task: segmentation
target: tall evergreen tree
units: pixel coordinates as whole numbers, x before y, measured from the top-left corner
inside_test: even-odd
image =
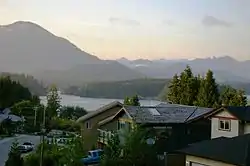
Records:
[[[237,90],[233,88],[230,86],[223,86],[220,94],[220,101],[222,105],[231,106],[246,106],[247,104],[247,98],[244,91],[242,90]]]
[[[208,70],[208,71],[205,78],[202,80],[201,81],[199,91],[197,96],[197,100],[195,104],[195,105],[203,107],[214,107],[217,103],[218,105],[219,96],[218,87],[215,80],[213,76],[213,72],[210,70]]]
[[[47,108],[46,110],[49,118],[51,118],[57,116],[57,112],[58,110],[61,106],[60,101],[61,99],[58,93],[58,90],[56,86],[51,86],[51,87],[47,95]]]
[[[180,80],[177,74],[175,74],[172,79],[168,88],[167,97],[166,96],[167,101],[168,101],[175,104],[179,104],[180,102]],[[167,92],[162,92],[165,93]]]
[[[196,87],[196,81],[191,69],[190,66],[187,66],[185,70],[181,73],[180,78],[180,104],[189,105],[193,105],[195,101],[197,93],[197,88],[199,87]]]

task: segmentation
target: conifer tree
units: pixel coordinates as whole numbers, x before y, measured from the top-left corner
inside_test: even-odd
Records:
[[[197,93],[195,78],[190,67],[191,66],[187,66],[185,70],[181,73],[180,78],[180,104],[189,105],[193,105],[195,101]]]
[[[203,107],[213,107],[218,103],[219,97],[218,87],[213,76],[213,72],[210,70],[208,70],[208,71],[205,78],[202,80],[201,81],[199,91],[197,96],[197,100],[195,104],[195,105]]]
[[[176,73],[173,77],[173,79],[172,79],[168,88],[167,97],[167,101],[168,101],[175,104],[179,104],[180,102],[180,80],[177,74]],[[162,92],[165,93],[167,92]]]

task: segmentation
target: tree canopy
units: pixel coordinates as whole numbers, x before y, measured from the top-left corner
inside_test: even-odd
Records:
[[[124,100],[124,105],[139,106],[140,106],[139,98],[138,95],[135,95],[131,97],[126,97]]]
[[[61,106],[60,101],[61,99],[58,93],[58,91],[57,87],[53,85],[54,86],[51,86],[47,95],[47,105],[46,109],[47,113],[47,116],[50,118],[57,116],[58,111]]]
[[[208,70],[205,77],[201,77],[200,75],[195,76],[192,72],[191,68],[188,65],[185,70],[178,75],[174,75],[167,89],[165,88],[163,92],[162,91],[163,100],[167,100],[167,101],[175,104],[194,105],[204,107],[216,107],[222,104],[224,105],[237,106],[243,106],[247,105],[247,99],[243,90],[239,90],[235,89],[230,86],[223,86],[221,87],[217,84],[212,71]]]
[[[13,81],[8,76],[6,77],[1,77],[0,80],[0,108],[6,108],[10,107],[14,104],[23,100],[30,100],[32,99],[32,95],[28,88],[23,87],[19,82]]]
[[[64,106],[60,109],[60,113],[59,117],[63,119],[76,120],[80,117],[85,115],[86,113],[87,115],[87,111],[84,108],[76,106],[77,107],[71,106]]]

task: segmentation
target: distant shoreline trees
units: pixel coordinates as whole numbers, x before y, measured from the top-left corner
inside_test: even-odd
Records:
[[[247,106],[247,98],[244,91],[235,89],[230,86],[222,86],[219,90],[219,86],[214,78],[212,70],[208,70],[205,77],[199,76],[201,75],[194,76],[191,68],[188,65],[185,70],[178,75],[174,75],[168,87],[163,90],[162,94],[163,100],[168,101],[175,104],[192,105],[203,107],[216,107],[221,105],[240,106]]]

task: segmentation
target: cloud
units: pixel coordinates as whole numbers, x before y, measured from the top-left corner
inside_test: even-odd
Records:
[[[134,26],[139,26],[140,24],[140,22],[136,20],[127,19],[114,17],[111,17],[109,20],[110,23],[113,24],[121,25]]]
[[[202,21],[202,23],[204,26],[211,27],[215,26],[226,27],[231,27],[232,25],[232,23],[222,20],[212,16],[205,16]]]

